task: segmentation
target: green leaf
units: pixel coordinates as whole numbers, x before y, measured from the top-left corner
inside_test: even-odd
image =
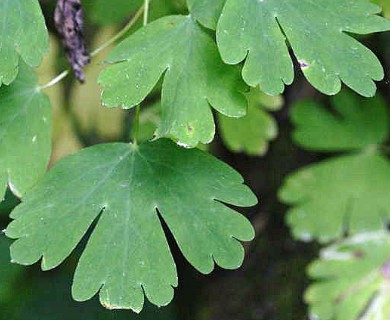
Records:
[[[233,269],[240,267],[244,257],[244,250],[239,241],[250,241],[254,235],[253,228],[246,218],[222,203],[238,206],[256,205],[257,199],[243,183],[242,177],[231,168],[206,153],[196,149],[182,149],[169,140],[162,139],[151,143],[146,143],[139,146],[121,143],[105,144],[89,148],[58,162],[39,185],[23,199],[23,203],[10,215],[14,220],[7,229],[7,236],[16,239],[11,248],[12,260],[25,265],[36,263],[42,256],[42,270],[55,268],[71,253],[94,222],[96,223],[77,267],[73,284],[73,297],[79,301],[88,300],[99,291],[101,303],[109,309],[125,308],[140,312],[144,302],[144,294],[154,304],[160,306],[167,305],[173,297],[173,287],[177,287],[177,271],[160,220],[163,219],[188,261],[202,273],[212,272],[215,263],[224,268]]]
[[[273,111],[281,106],[282,101],[280,97],[272,97],[264,95],[257,90],[252,90],[250,94],[248,94],[249,106],[247,115],[238,119],[226,117],[222,115],[219,116],[219,121],[221,136],[225,145],[233,152],[245,152],[246,154],[254,156],[259,155],[264,155],[268,149],[268,143],[276,138],[278,131],[277,123],[274,119],[268,112],[269,108]]]
[[[280,192],[280,197],[283,202],[294,207],[288,211],[288,222],[295,237],[305,241],[316,239],[325,242],[342,236],[346,230],[352,234],[381,229],[390,217],[390,199],[388,190],[390,189],[390,165],[386,158],[376,154],[367,153],[358,155],[348,155],[309,166],[288,177]]]
[[[177,139],[178,143],[191,147],[196,146],[199,142],[208,143],[213,139],[215,128],[213,117],[210,105],[220,112],[228,116],[237,117],[245,115],[246,111],[246,100],[242,93],[246,88],[240,79],[238,71],[233,67],[224,65],[220,58],[215,44],[212,39],[191,17],[179,16],[170,16],[155,21],[128,38],[117,47],[108,59],[113,65],[106,68],[101,74],[99,81],[104,87],[102,96],[104,104],[109,107],[116,107],[131,108],[141,103],[164,74],[161,107],[161,122],[157,132],[158,137],[166,136]]]
[[[135,11],[142,6],[144,0],[131,0],[127,1],[119,0],[112,0],[108,1],[104,0],[83,0],[83,5],[87,15],[92,21],[101,25],[106,25],[120,22],[124,20],[130,13]]]
[[[388,18],[390,18],[390,2],[387,0],[374,0],[374,3],[376,3],[382,7],[383,11],[383,15]]]
[[[48,39],[48,35],[44,19],[39,4],[38,0],[1,0],[0,5],[0,25],[2,26],[0,34],[0,87],[2,83],[9,85],[14,80],[18,73],[18,68],[20,57],[31,67],[35,67],[39,65],[43,56],[48,50],[49,44]]]
[[[356,96],[345,91],[333,99],[333,113],[314,102],[303,102],[293,107],[292,114],[292,120],[295,126],[294,139],[297,143],[307,149],[312,150],[329,152],[330,151],[343,151],[361,149],[368,146],[382,143],[387,139],[389,132],[389,115],[386,104],[379,96],[373,99],[360,99]]]
[[[270,0],[266,1],[250,0],[227,0],[217,27],[217,41],[223,60],[230,64],[237,64],[246,60],[243,72],[243,78],[252,87],[260,85],[261,90],[271,95],[276,95],[283,92],[285,84],[291,84],[294,76],[293,66],[286,42],[290,43],[295,57],[299,62],[306,77],[313,86],[323,93],[332,95],[339,92],[342,82],[363,96],[374,96],[376,89],[374,80],[379,81],[385,76],[380,63],[373,53],[347,33],[362,34],[390,30],[390,21],[376,15],[381,9],[367,0],[357,0],[352,2],[348,0]]]
[[[331,246],[322,251],[320,259],[313,263],[309,270],[310,276],[316,281],[306,293],[306,300],[310,305],[310,313],[313,319],[330,320],[364,320],[387,319],[390,313],[390,293],[389,289],[390,271],[390,235],[381,231],[374,233],[364,233]]]
[[[8,87],[4,86],[0,88],[0,194],[5,195],[5,192],[7,183],[15,195],[20,196],[24,195],[27,190],[32,187],[35,183],[45,172],[50,156],[51,142],[50,138],[51,130],[51,112],[50,103],[47,97],[38,90],[37,81],[34,71],[24,64],[21,64],[19,74],[16,80]]]
[[[207,0],[187,0],[187,1],[191,15],[196,19],[203,25],[208,28],[215,30],[217,25],[218,20],[225,4],[226,0],[215,0],[211,1]]]

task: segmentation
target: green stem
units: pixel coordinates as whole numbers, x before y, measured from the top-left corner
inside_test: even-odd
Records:
[[[102,51],[123,37],[134,25],[139,19],[141,15],[145,13],[147,8],[144,4],[135,14],[132,18],[125,26],[125,27],[114,36],[106,42],[93,51],[91,53],[91,57],[93,57],[97,55]]]
[[[134,145],[137,145],[139,138],[140,117],[141,106],[142,105],[138,105],[136,108],[133,124],[133,141]],[[150,0],[144,0],[143,11],[143,25],[144,27],[148,24],[149,6]]]
[[[139,136],[140,118],[140,113],[141,109],[139,104],[136,108],[134,117],[133,126],[133,141],[134,145],[136,145],[138,144]]]
[[[130,30],[143,14],[145,20],[145,8],[147,8],[149,4],[149,0],[144,2],[148,2],[147,6],[145,5],[139,8],[135,14],[125,26],[120,31],[107,41],[97,48],[90,53],[91,57],[94,57],[111,45],[123,37]],[[47,83],[39,87],[38,89],[41,90],[52,87],[61,81],[65,78],[70,74],[70,70],[68,69],[62,72],[54,78]]]

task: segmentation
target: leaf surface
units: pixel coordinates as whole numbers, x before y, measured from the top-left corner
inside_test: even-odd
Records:
[[[383,143],[387,139],[389,132],[389,115],[386,104],[379,96],[372,99],[362,99],[344,90],[341,94],[333,98],[332,103],[333,109],[328,109],[314,102],[304,102],[294,106],[291,114],[293,122],[295,126],[294,135],[294,139],[298,144],[306,149],[325,152],[352,151]]]
[[[282,101],[281,96],[273,97],[267,96],[256,90],[252,90],[247,96],[249,104],[247,115],[241,118],[230,118],[219,114],[219,121],[221,136],[225,145],[233,152],[244,152],[249,155],[254,156],[264,155],[267,151],[269,142],[275,139],[278,133],[278,127],[276,121],[268,111],[276,111],[281,107]]]
[[[31,67],[35,67],[39,65],[43,56],[47,51],[49,47],[48,35],[43,16],[39,4],[38,0],[1,0],[0,5],[0,87],[2,83],[8,85],[14,80],[18,73],[18,67],[20,58]]]
[[[107,67],[101,74],[99,81],[104,87],[102,98],[105,105],[109,107],[131,108],[141,103],[154,87],[163,75],[163,79],[161,109],[161,122],[157,132],[158,137],[164,136],[174,138],[180,144],[190,147],[196,146],[199,142],[208,143],[213,139],[215,130],[212,112],[210,105],[226,116],[239,117],[246,114],[246,100],[242,93],[246,88],[240,79],[238,71],[233,67],[224,65],[219,56],[217,48],[211,37],[190,17],[180,16],[169,16],[158,20],[150,24],[125,40],[113,51],[108,60],[112,65]]]
[[[280,197],[284,203],[294,207],[289,210],[287,220],[295,237],[305,241],[316,239],[325,242],[341,237],[346,231],[352,234],[375,230],[382,229],[390,215],[390,165],[386,158],[376,154],[363,154],[359,155],[351,155],[340,157],[309,166],[289,176],[280,192]]]
[[[233,269],[240,267],[244,257],[244,250],[239,241],[250,241],[254,235],[253,228],[246,218],[222,203],[238,206],[250,206],[256,204],[256,198],[244,184],[242,177],[231,168],[206,153],[196,149],[182,149],[169,140],[162,139],[157,141],[136,146],[122,143],[104,144],[89,148],[58,162],[39,185],[23,199],[23,203],[15,209],[11,216],[14,220],[7,229],[7,236],[17,239],[11,247],[11,257],[18,263],[27,265],[35,263],[42,257],[42,269],[47,270],[56,267],[71,253],[96,220],[95,226],[80,260],[75,274],[72,293],[75,300],[82,301],[90,299],[99,291],[101,303],[109,309],[131,309],[138,312],[143,308],[144,294],[154,304],[160,306],[168,304],[173,296],[173,287],[177,286],[176,268],[160,220],[164,220],[187,260],[202,273],[212,272],[215,263],[224,268]]]
[[[293,52],[309,82],[321,92],[331,95],[339,93],[342,82],[363,96],[374,96],[376,89],[374,81],[383,80],[384,72],[379,61],[373,53],[347,33],[366,34],[390,29],[390,21],[376,15],[381,8],[366,0],[287,0],[283,1],[275,0],[262,1],[254,0],[227,0],[217,27],[217,41],[223,60],[230,64],[237,64],[245,60],[243,78],[252,87],[260,85],[261,90],[271,95],[282,94],[285,85],[291,84],[294,77],[293,66],[286,41],[291,45]]]
[[[364,233],[345,240],[322,250],[321,257],[309,267],[309,276],[316,281],[308,290],[305,297],[310,306],[310,314],[314,319],[329,320],[364,320],[387,319],[390,312],[390,237],[388,233],[382,232]]]
[[[211,1],[207,0],[187,0],[188,5],[190,13],[203,25],[208,28],[215,30],[217,25],[217,23],[223,8],[227,0],[215,0]]]
[[[0,89],[0,194],[5,195],[6,185],[8,184],[15,195],[20,196],[24,195],[27,190],[32,187],[41,176],[45,173],[47,164],[50,158],[51,142],[51,110],[50,103],[47,97],[38,90],[36,76],[31,68],[21,63],[19,75],[16,80],[9,86],[2,86]]]

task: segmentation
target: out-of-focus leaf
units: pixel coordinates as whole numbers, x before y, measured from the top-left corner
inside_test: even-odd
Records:
[[[294,77],[293,66],[286,42],[287,38],[306,78],[317,89],[326,94],[332,95],[340,92],[342,82],[363,96],[374,96],[376,89],[374,81],[382,80],[384,76],[383,68],[375,55],[368,49],[348,34],[367,34],[375,32],[390,30],[390,21],[376,15],[381,9],[368,0],[269,0],[265,1],[251,0],[227,0],[217,27],[217,41],[223,60],[229,64],[237,64],[245,60],[243,71],[243,79],[253,87],[260,85],[261,90],[271,95],[276,95],[282,93],[286,84],[291,84]]]
[[[306,293],[306,300],[310,306],[310,313],[313,319],[330,320],[371,320],[388,319],[390,314],[390,237],[387,232],[382,231],[374,233],[363,233],[351,238],[349,238],[322,250],[321,257],[310,266],[309,275],[315,282]]]
[[[359,99],[359,97],[349,92],[345,91],[333,99],[333,113],[314,102],[303,102],[293,107],[292,114],[292,120],[295,126],[294,139],[298,144],[309,150],[324,151],[343,151],[354,150],[382,143],[387,139],[389,132],[389,113],[385,102],[379,96],[373,99]]]
[[[9,86],[1,86],[0,92],[0,197],[4,197],[7,183],[15,195],[20,196],[24,195],[26,191],[32,187],[36,182],[45,172],[50,157],[51,143],[51,109],[48,97],[41,93],[37,85],[37,79],[33,70],[25,64],[20,64],[20,70],[17,79]]]
[[[144,4],[144,0],[112,0],[108,1],[104,0],[83,0],[83,5],[86,13],[86,17],[91,19],[95,23],[102,25],[107,25],[119,23],[126,19],[131,19],[132,15]],[[180,13],[183,11],[184,7],[183,1],[175,0],[160,0],[156,1],[150,1],[149,8],[149,21],[152,21],[158,18],[168,15]],[[142,22],[137,25],[142,27]]]
[[[277,124],[273,117],[267,112],[270,108],[273,112],[282,106],[282,100],[281,96],[273,97],[263,94],[257,90],[252,90],[248,95],[249,106],[247,115],[238,119],[225,117],[225,116],[219,114],[219,120],[221,135],[225,145],[233,152],[244,152],[252,156],[263,155],[267,152],[269,142],[275,139],[278,132]]]
[[[1,0],[0,3],[0,64],[0,87],[2,83],[9,85],[16,78],[19,68],[19,62],[20,58],[31,67],[35,67],[39,65],[44,54],[48,49],[48,37],[44,19],[38,0]]]
[[[382,10],[385,17],[390,18],[390,1],[386,0],[376,0],[372,1],[374,2],[381,6]]]
[[[126,17],[130,16],[133,12],[142,6],[143,0],[84,0],[83,4],[87,17],[91,19],[94,22],[103,25],[114,24],[123,21]]]
[[[196,149],[187,150],[179,147],[169,140],[162,139],[151,143],[146,143],[139,146],[121,143],[100,145],[85,149],[57,163],[36,188],[25,196],[22,202],[10,216],[15,220],[7,227],[7,236],[17,239],[11,247],[11,258],[22,265],[34,264],[42,257],[42,269],[47,270],[56,267],[71,253],[93,223],[97,222],[76,270],[73,286],[73,297],[79,301],[89,300],[100,290],[100,299],[103,305],[111,309],[131,309],[138,312],[143,308],[144,295],[154,304],[160,306],[167,305],[173,297],[173,287],[178,286],[176,268],[160,220],[163,219],[172,233],[184,255],[193,266],[204,274],[213,271],[215,263],[224,268],[233,269],[240,267],[244,257],[244,249],[239,241],[250,241],[254,235],[254,230],[246,218],[224,204],[239,206],[252,206],[258,201],[249,188],[244,185],[242,177],[231,168],[208,154]]]
[[[102,96],[104,105],[111,107],[131,108],[141,103],[163,75],[164,79],[162,91],[161,114],[161,122],[157,132],[158,137],[167,136],[178,140],[178,143],[191,147],[196,146],[199,142],[208,143],[213,139],[215,128],[213,117],[210,105],[227,116],[239,117],[245,115],[246,107],[245,98],[241,92],[245,89],[245,85],[241,82],[238,72],[235,68],[224,65],[220,59],[216,46],[211,37],[189,16],[170,16],[155,21],[128,38],[119,45],[110,56],[108,60],[112,65],[107,67],[100,75],[99,82],[105,87]]]
[[[334,113],[318,105],[311,103],[305,103],[294,106],[292,112],[292,119],[296,127],[294,138],[301,145],[310,150],[325,151],[329,152],[354,151],[355,154],[343,155],[339,157],[308,166],[288,176],[280,192],[280,197],[283,202],[294,207],[289,210],[287,219],[293,234],[297,238],[306,241],[316,239],[325,242],[340,237],[346,232],[353,234],[381,229],[386,219],[390,219],[390,165],[387,159],[380,154],[380,144],[385,141],[389,132],[388,118],[388,112],[384,103],[379,97],[374,99],[367,100],[351,94],[344,93],[334,99]]]
[[[354,234],[381,229],[390,217],[390,165],[386,158],[376,154],[365,153],[367,154],[343,156],[306,167],[288,177],[280,192],[280,197],[284,203],[294,207],[288,211],[288,222],[295,237],[305,241],[316,239],[325,242],[342,236],[345,231]]]

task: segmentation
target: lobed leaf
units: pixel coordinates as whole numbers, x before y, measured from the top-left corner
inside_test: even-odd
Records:
[[[40,63],[44,54],[48,51],[49,46],[48,35],[43,15],[37,0],[1,0],[0,5],[0,24],[2,27],[0,33],[0,87],[2,83],[9,85],[17,76],[20,57],[28,65],[32,67],[37,67]]]
[[[7,227],[7,236],[16,239],[11,248],[11,256],[15,262],[26,265],[32,264],[42,258],[42,270],[49,270],[59,265],[74,249],[92,225],[97,221],[80,260],[75,274],[72,293],[74,298],[79,301],[89,300],[99,291],[101,303],[109,309],[131,309],[138,312],[142,309],[145,295],[154,304],[160,306],[168,304],[173,296],[173,287],[177,287],[177,271],[160,220],[164,220],[187,260],[202,273],[212,272],[215,263],[224,268],[234,269],[240,266],[244,257],[244,250],[239,241],[250,241],[255,234],[248,220],[222,203],[238,206],[250,206],[256,204],[256,198],[244,184],[242,177],[231,168],[207,154],[197,149],[182,149],[169,140],[162,139],[151,143],[146,143],[139,146],[120,143],[98,145],[84,150],[57,163],[38,186],[23,198],[23,202],[10,216],[15,220]]]
[[[300,146],[310,150],[329,152],[338,151],[358,150],[367,147],[380,144],[386,141],[389,134],[389,115],[386,104],[379,96],[373,99],[360,99],[356,96],[350,93],[345,91],[333,98],[332,102],[333,108],[329,110],[314,102],[303,102],[293,107],[291,117],[295,127],[293,138]]]
[[[221,136],[225,145],[233,152],[244,152],[249,155],[254,156],[264,155],[267,151],[269,142],[275,139],[278,133],[278,126],[273,116],[269,114],[268,110],[274,111],[280,108],[282,101],[281,97],[271,97],[261,93],[257,90],[252,90],[247,96],[249,104],[247,115],[241,118],[237,119],[219,115],[219,123]]]
[[[9,86],[4,86],[0,88],[0,194],[5,195],[7,183],[14,194],[18,196],[24,195],[36,182],[45,172],[50,157],[51,143],[51,110],[50,103],[47,97],[38,90],[37,83],[37,79],[32,69],[21,63],[19,75],[16,80]]]
[[[245,60],[245,65],[242,72],[244,80],[252,87],[260,85],[261,90],[270,95],[282,94],[285,86],[292,83],[294,77],[293,66],[286,41],[290,44],[293,52],[309,82],[317,89],[326,94],[333,95],[339,92],[342,82],[363,96],[374,96],[376,89],[374,81],[383,80],[384,73],[379,60],[371,51],[349,35],[348,33],[361,34],[390,30],[390,21],[378,16],[380,8],[367,0],[287,0],[283,1],[275,0],[262,1],[254,0],[227,0],[217,27],[217,41],[223,60],[229,64],[237,64]]]
[[[223,8],[227,0],[215,0],[211,1],[205,0],[187,0],[187,3],[192,16],[207,28],[215,30],[217,25],[217,23]]]
[[[310,266],[309,273],[315,282],[309,287],[305,297],[310,306],[310,313],[313,319],[330,320],[364,320],[387,319],[390,313],[390,288],[389,284],[390,276],[390,235],[383,231],[371,233],[363,233],[321,250],[321,257]]]
[[[237,117],[245,115],[246,111],[246,100],[242,93],[246,88],[240,79],[238,71],[232,67],[224,65],[219,56],[217,48],[212,38],[189,16],[169,16],[155,21],[128,38],[119,45],[109,57],[108,62],[112,64],[103,71],[99,79],[100,84],[104,86],[102,97],[104,104],[109,107],[131,108],[141,103],[151,91],[163,75],[161,110],[161,121],[157,133],[157,137],[165,136],[175,138],[180,144],[190,147],[196,146],[199,142],[208,143],[213,139],[215,128],[213,117],[210,105],[220,112],[228,116]]]
[[[280,192],[280,197],[283,202],[294,207],[288,211],[287,220],[295,237],[305,241],[316,239],[325,242],[342,237],[345,232],[353,234],[382,229],[390,215],[390,165],[387,159],[377,154],[367,154],[351,155],[340,157],[309,166],[294,173],[287,178]]]

